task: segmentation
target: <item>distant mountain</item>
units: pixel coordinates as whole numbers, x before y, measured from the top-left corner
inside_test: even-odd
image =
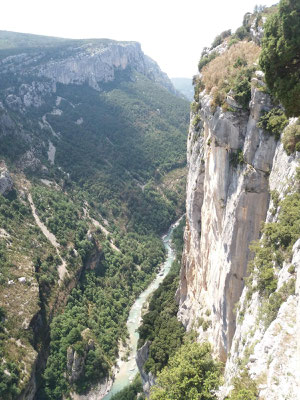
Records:
[[[36,398],[52,400],[67,397],[71,390],[82,393],[99,381],[109,383],[110,372],[118,356],[118,343],[126,341],[126,321],[130,308],[138,294],[147,286],[164,258],[164,250],[160,236],[184,210],[184,198],[187,130],[189,118],[189,103],[176,95],[172,82],[155,62],[142,52],[140,44],[135,42],[118,42],[107,39],[73,40],[46,37],[2,31],[0,35],[0,335],[0,399],[32,399],[37,390]]]
[[[192,79],[190,78],[171,78],[171,80],[173,84],[177,91],[178,91],[186,97],[189,101],[193,101],[194,93],[194,89],[192,83]]]

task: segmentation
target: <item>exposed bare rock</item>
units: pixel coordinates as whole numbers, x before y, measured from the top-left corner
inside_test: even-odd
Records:
[[[171,82],[165,73],[162,72],[156,62],[142,52],[140,44],[136,42],[119,42],[109,41],[109,43],[99,40],[98,42],[92,41],[75,47],[68,57],[58,58],[34,68],[39,75],[50,79],[54,82],[59,82],[65,84],[81,84],[86,82],[96,90],[100,90],[99,82],[106,82],[114,80],[116,71],[132,68],[146,76],[150,79],[165,87],[170,91],[174,93],[176,92]]]
[[[261,318],[261,311],[262,300],[256,291],[248,304],[246,300],[248,289],[245,288],[239,302],[240,306],[237,316],[237,325],[229,358],[226,364],[225,373],[225,385],[220,389],[219,398],[223,399],[229,393],[233,377],[238,376],[240,360],[244,359],[248,360],[246,367],[252,379],[258,381],[259,395],[260,399],[280,400],[284,398],[292,400],[297,399],[300,392],[300,362],[299,309],[300,305],[299,296],[300,256],[300,239],[293,245],[293,255],[290,262],[284,262],[283,266],[278,275],[278,289],[296,276],[296,289],[295,294],[290,295],[280,308],[277,316],[266,330]],[[273,165],[269,179],[270,189],[278,192],[281,198],[284,197],[294,179],[299,160],[299,155],[288,156],[285,152],[281,143],[278,143],[273,161]],[[271,201],[265,222],[276,222],[277,218],[273,211],[273,203]],[[295,270],[294,276],[289,272],[292,265]]]
[[[198,329],[199,335],[211,341],[222,360],[226,360],[235,330],[236,321],[233,309],[242,292],[250,254],[249,247],[250,242],[259,237],[260,225],[266,216],[269,201],[268,182],[268,173],[271,169],[276,145],[274,138],[256,127],[261,110],[269,101],[266,94],[253,88],[250,106],[250,115],[244,111],[232,113],[219,109],[213,114],[210,108],[210,98],[204,94],[201,103],[201,114],[203,129],[196,131],[192,125],[188,143],[188,160],[189,168],[187,188],[187,226],[185,234],[185,247],[181,275],[180,288],[177,294],[180,306],[179,317],[185,326],[190,329],[200,316],[205,318],[210,326],[204,333],[201,325]],[[205,316],[205,312],[210,315],[209,319]]]
[[[13,181],[6,167],[2,167],[4,168],[0,168],[0,194],[5,195],[11,191],[13,187]]]
[[[264,90],[263,73],[257,70],[253,79],[249,112],[240,109],[229,93],[226,101],[234,110],[225,113],[219,106],[215,111],[211,107],[211,97],[204,92],[200,94],[199,113],[191,115],[187,154],[188,164],[185,242],[179,289],[176,294],[179,305],[178,316],[188,330],[195,329],[200,340],[207,340],[212,343],[216,356],[225,362],[225,382],[218,394],[219,400],[224,400],[233,388],[233,379],[239,377],[242,362],[251,377],[257,384],[260,400],[299,399],[300,387],[300,338],[299,334],[300,312],[299,292],[300,288],[300,238],[294,245],[291,260],[283,263],[283,267],[276,273],[278,279],[277,290],[288,283],[292,285],[296,276],[296,293],[291,288],[291,293],[281,305],[277,317],[267,324],[262,316],[263,299],[255,289],[252,295],[244,285],[244,280],[247,275],[247,266],[251,258],[249,244],[260,237],[261,222],[276,222],[278,217],[270,200],[270,191],[275,191],[282,200],[290,190],[296,190],[295,177],[300,158],[298,153],[288,156],[280,142],[276,142],[273,136],[256,126],[262,114],[271,110],[273,106],[270,97]]]
[[[141,376],[143,387],[144,392],[148,398],[150,394],[150,389],[155,383],[155,378],[151,372],[147,373],[143,368],[144,365],[147,360],[149,355],[149,350],[150,344],[147,340],[144,345],[139,349],[138,349],[136,357],[136,362]]]
[[[71,383],[75,382],[81,375],[83,371],[85,360],[85,354],[81,355],[75,350],[71,347],[70,346],[67,350],[67,370],[69,375],[68,378]]]
[[[49,162],[53,165],[54,165],[55,159],[56,148],[51,141],[49,141],[48,158]]]
[[[95,385],[91,388],[87,394],[80,395],[80,394],[75,393],[71,393],[70,396],[72,400],[101,400],[110,390],[113,382],[111,378],[107,377],[109,378],[104,379],[99,383]]]
[[[41,168],[42,165],[41,162],[36,155],[34,150],[29,150],[24,154],[22,155],[18,163],[19,166],[22,170],[29,169],[33,171],[37,171],[36,170]]]

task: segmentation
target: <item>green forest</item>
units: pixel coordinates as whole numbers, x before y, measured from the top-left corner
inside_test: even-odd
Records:
[[[109,375],[118,357],[118,345],[127,339],[126,322],[130,308],[138,294],[148,286],[165,258],[165,251],[160,237],[178,217],[184,213],[186,152],[185,148],[189,118],[189,103],[129,67],[123,71],[116,69],[114,82],[100,83],[100,90],[95,90],[87,84],[56,84],[56,91],[47,93],[39,107],[32,106],[25,109],[0,109],[0,154],[16,181],[14,198],[0,196],[3,225],[8,234],[17,238],[25,232],[24,240],[14,241],[10,250],[0,241],[1,265],[0,283],[4,288],[8,279],[18,279],[17,271],[21,269],[22,260],[15,257],[22,248],[34,272],[26,287],[28,298],[33,287],[38,287],[38,292],[31,298],[34,305],[29,310],[40,323],[25,332],[21,324],[10,323],[11,314],[1,301],[1,336],[5,344],[10,335],[26,340],[28,348],[47,353],[47,364],[37,372],[39,399],[61,399],[72,390],[83,394],[96,382]],[[19,54],[27,40],[29,56],[38,60],[35,65],[55,59],[59,60],[74,54],[73,47],[84,45],[85,41],[72,41],[18,34],[2,33],[0,43],[0,59]],[[0,395],[10,399],[22,391],[28,373],[18,361],[20,351],[11,351],[10,356],[1,344],[1,356],[7,358],[7,369],[11,374],[11,379],[4,375],[5,368],[0,368],[3,381],[0,386]],[[20,78],[14,73],[3,71],[0,87],[0,100],[5,103],[8,88],[13,95],[19,95]],[[46,239],[34,222],[28,199],[29,191],[41,222],[56,239],[58,246],[57,252]],[[48,80],[25,70],[22,76],[22,84],[31,85],[33,80],[42,85],[50,84]],[[74,377],[69,366],[71,357],[81,358],[82,367]],[[25,175],[19,174],[23,158],[29,151],[34,162],[23,167]],[[51,163],[47,153],[50,140],[55,149],[55,160]],[[115,43],[107,40],[95,40],[93,45],[104,48]],[[60,283],[58,271],[64,261],[67,274]],[[59,113],[52,112],[58,107]],[[34,250],[36,240],[38,250]]]

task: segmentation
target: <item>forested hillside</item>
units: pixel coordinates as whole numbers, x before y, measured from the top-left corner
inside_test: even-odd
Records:
[[[105,40],[72,41],[0,32],[0,151],[1,165],[0,296],[1,312],[0,383],[0,398],[15,399],[19,398],[60,399],[72,392],[85,393],[93,384],[108,385],[121,341],[126,346],[126,321],[130,307],[138,294],[146,287],[164,259],[164,250],[160,236],[184,210],[185,184],[185,146],[189,112],[188,102],[177,97],[171,83],[155,62],[144,55],[137,43]]]

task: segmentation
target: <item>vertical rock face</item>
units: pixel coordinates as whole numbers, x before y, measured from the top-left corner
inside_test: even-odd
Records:
[[[179,317],[188,329],[194,328],[204,337],[208,338],[213,344],[220,358],[225,361],[231,345],[236,326],[234,307],[241,295],[244,285],[244,279],[250,255],[249,246],[251,241],[258,238],[261,222],[265,220],[269,202],[268,177],[271,169],[276,146],[273,136],[265,133],[256,126],[262,111],[270,109],[270,101],[267,94],[254,88],[250,105],[250,113],[239,110],[223,113],[219,107],[214,114],[210,109],[210,96],[203,96],[201,100],[200,123],[195,127],[192,121],[188,143],[188,158],[189,168],[187,188],[187,226],[185,234],[185,246],[180,286],[177,294],[180,306]]]
[[[300,156],[298,152],[288,157],[280,141],[276,142],[273,136],[258,128],[257,124],[262,113],[272,108],[269,96],[252,85],[250,108],[249,112],[236,108],[230,98],[231,112],[224,112],[219,108],[212,112],[210,105],[211,97],[203,92],[200,96],[200,112],[192,115],[188,143],[187,220],[180,284],[177,294],[179,305],[178,316],[188,330],[193,329],[197,331],[199,340],[208,340],[212,344],[216,354],[225,364],[225,382],[218,394],[219,399],[225,399],[233,388],[233,380],[246,370],[252,380],[256,383],[260,399],[276,400],[283,399],[298,399],[300,391],[300,338],[299,334],[300,312],[299,305],[300,277],[300,239],[294,244],[290,258],[282,262],[281,268],[276,270],[277,287],[275,292],[285,291],[272,322],[266,323],[266,304],[270,306],[270,299],[264,299],[253,285],[251,292],[244,284],[248,264],[252,256],[249,246],[252,241],[260,238],[261,223],[277,223],[280,210],[269,196],[272,191],[278,194],[279,200],[296,191],[296,174]],[[292,288],[294,280],[296,284],[295,293]],[[253,84],[258,78],[253,78]]]
[[[240,305],[237,315],[238,322],[225,372],[225,384],[220,393],[220,398],[223,399],[230,389],[230,383],[233,377],[237,376],[240,366],[240,360],[244,360],[250,376],[258,382],[259,398],[263,398],[275,400],[283,399],[298,399],[300,392],[300,372],[299,303],[300,239],[294,244],[290,260],[285,262],[278,275],[278,288],[281,288],[292,279],[296,278],[296,288],[295,293],[291,293],[280,306],[277,316],[266,329],[262,322],[261,311],[262,300],[256,291],[249,302],[246,301],[248,289],[244,289],[239,303]],[[287,156],[283,148],[282,144],[278,143],[273,161],[273,167],[269,179],[270,190],[279,192],[282,199],[288,191],[291,183],[295,182],[296,169],[299,162],[299,155]],[[277,214],[274,215],[274,205],[271,201],[265,222],[276,222],[278,218]]]
[[[147,340],[146,343],[137,351],[136,360],[137,365],[142,379],[144,393],[146,394],[147,398],[150,396],[150,389],[155,383],[155,378],[150,370],[149,374],[145,371],[143,367],[148,358],[149,354],[149,350],[150,344]]]
[[[13,186],[13,181],[9,173],[5,164],[6,163],[0,163],[0,194],[5,195],[12,190]]]
[[[175,94],[177,93],[171,81],[154,60],[144,54],[138,42],[120,42],[104,39],[93,39],[89,40],[68,41],[62,46],[51,48],[36,49],[33,53],[10,56],[1,60],[0,65],[2,72],[11,73],[18,73],[22,75],[38,76],[39,80],[46,78],[45,82],[34,81],[30,84],[22,84],[17,93],[7,95],[6,103],[12,108],[28,107],[32,106],[39,107],[43,104],[45,95],[56,91],[56,83],[81,85],[85,83],[99,91],[102,82],[112,82],[116,77],[117,72],[127,69],[133,69]]]

